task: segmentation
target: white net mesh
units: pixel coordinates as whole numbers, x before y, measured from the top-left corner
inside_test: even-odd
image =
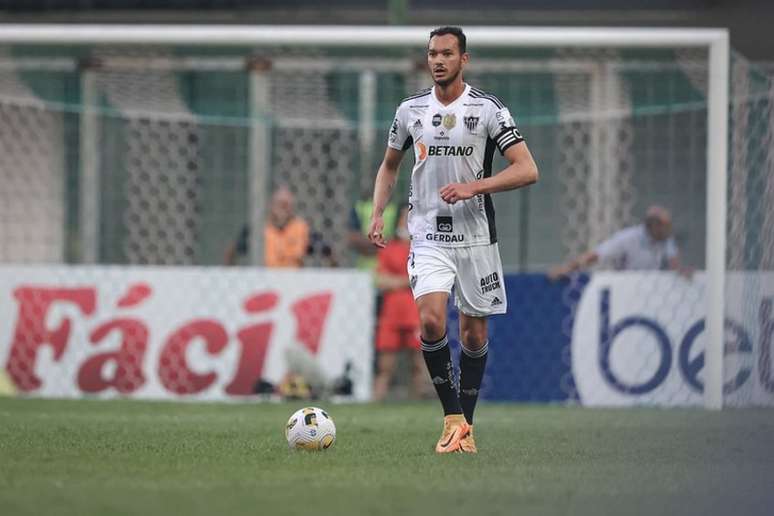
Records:
[[[724,392],[726,404],[735,405],[765,404],[774,392],[772,349],[774,341],[774,317],[772,313],[772,300],[774,296],[774,202],[774,156],[771,149],[774,139],[774,83],[771,76],[753,66],[741,56],[734,54],[732,62],[730,134],[727,259],[729,274],[726,285],[726,363]]]
[[[62,114],[48,109],[12,68],[6,57],[0,63],[0,176],[4,185],[0,189],[0,262],[24,262],[57,263],[65,258],[65,226],[63,222],[65,213],[64,182],[65,171],[64,160],[64,140]]]
[[[272,191],[280,184],[288,184],[297,197],[297,210],[310,224],[311,230],[317,237],[307,264],[320,265],[324,263],[324,254],[328,253],[334,257],[344,257],[348,254],[346,234],[349,212],[345,207],[349,205],[351,192],[355,178],[356,129],[335,104],[335,94],[344,95],[349,92],[332,92],[324,74],[318,72],[279,71],[270,73],[272,114],[277,127],[274,132],[273,149]]]
[[[128,264],[194,264],[198,226],[197,205],[201,201],[198,183],[200,174],[199,136],[196,120],[183,101],[173,72],[142,69],[142,56],[133,61],[124,56],[113,63],[108,52],[96,56],[99,68],[85,73],[94,75],[95,97],[103,100],[122,116],[102,115],[100,126],[96,129],[102,140],[99,146],[101,175],[116,178],[116,183],[107,185],[109,190],[122,194],[126,203],[124,213],[112,223],[119,226],[111,230],[122,233],[121,248]],[[121,62],[134,66],[122,70]],[[122,155],[121,161],[113,161],[115,155]]]
[[[634,192],[631,177],[633,172],[631,147],[633,135],[631,112],[632,106],[627,83],[613,66],[622,62],[613,52],[595,54],[567,51],[559,54],[568,71],[555,71],[555,86],[558,108],[561,170],[562,174],[562,198],[568,223],[563,228],[562,241],[568,254],[580,254],[634,220],[633,213]]]
[[[308,222],[312,235],[305,263],[312,266],[350,266],[355,262],[347,241],[353,203],[372,185],[394,110],[400,99],[428,83],[419,51],[335,49],[337,50],[118,48],[13,48],[0,71],[0,163],[4,179],[0,194],[0,262],[80,262],[126,265],[217,265],[245,226],[249,242],[261,242],[262,232],[249,224],[264,220],[269,193],[284,184],[296,195],[296,212]],[[513,276],[509,304],[523,318],[495,324],[501,343],[493,342],[488,392],[496,399],[597,403],[701,404],[703,375],[702,335],[705,312],[706,192],[707,52],[687,49],[636,51],[610,48],[596,51],[551,48],[474,54],[465,79],[497,96],[510,107],[542,171],[538,187],[496,197],[499,243],[506,270],[539,273]],[[772,80],[736,55],[731,68],[728,265],[728,307],[730,335],[727,345],[727,376],[740,384],[732,390],[737,404],[758,403],[771,393],[770,310],[774,206]],[[542,274],[548,267],[592,249],[622,229],[638,224],[651,204],[663,205],[673,213],[675,241],[684,262],[698,270],[691,280],[667,271],[607,272],[614,264],[605,263],[589,275],[575,275],[563,283],[549,283]],[[404,199],[411,157],[405,159],[395,198]],[[351,320],[345,333],[362,330],[362,322]],[[92,191],[82,178],[96,178]],[[250,263],[248,244],[242,264]]]

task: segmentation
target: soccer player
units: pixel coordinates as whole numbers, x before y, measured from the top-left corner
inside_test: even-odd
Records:
[[[473,435],[473,415],[486,363],[488,344],[487,316],[506,312],[507,305],[495,226],[492,193],[520,188],[536,182],[538,177],[537,167],[509,111],[498,98],[463,82],[463,72],[469,60],[464,32],[458,27],[442,27],[431,32],[427,50],[427,59],[434,86],[404,99],[398,107],[389,135],[387,149],[375,181],[369,239],[379,247],[385,246],[383,213],[395,184],[400,162],[406,150],[412,149],[415,159],[409,191],[411,250],[407,266],[412,290],[419,311],[423,357],[444,411],[444,428],[435,448],[438,453],[462,451],[476,453]],[[458,394],[446,333],[446,305],[453,286],[460,315],[461,355]],[[504,155],[510,165],[496,175],[492,175],[492,159],[496,148]]]

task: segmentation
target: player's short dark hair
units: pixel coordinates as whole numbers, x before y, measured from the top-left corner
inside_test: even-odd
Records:
[[[463,31],[460,27],[450,26],[444,26],[434,29],[430,34],[430,39],[435,36],[440,36],[449,34],[454,35],[457,39],[460,52],[462,54],[466,52],[466,37]]]

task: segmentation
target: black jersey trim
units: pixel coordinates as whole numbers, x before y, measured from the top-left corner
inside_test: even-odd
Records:
[[[401,102],[401,104],[402,104],[410,100],[412,100],[426,96],[430,94],[431,90],[431,88],[426,88],[428,89],[421,90],[418,92],[408,97],[404,98]]]
[[[470,96],[474,98],[482,98],[487,99],[493,102],[499,109],[503,109],[505,107],[503,103],[495,96],[487,93],[483,91],[476,88],[471,88]]]
[[[484,205],[490,237],[490,244],[493,244],[497,242],[497,236],[495,218],[495,211],[493,202],[491,198],[490,194],[484,194]],[[492,173],[492,166],[494,154],[494,151],[496,147],[495,141],[490,138],[487,138],[484,157],[483,168],[483,177],[486,178],[491,177]]]
[[[498,110],[504,108],[504,105],[491,96],[477,95],[471,94],[470,97],[476,99],[483,99],[488,100],[493,103]]]
[[[412,147],[413,143],[413,138],[410,134],[405,141],[402,147],[402,151],[405,151]]]
[[[471,88],[471,92],[479,97],[483,97],[488,98],[494,101],[501,108],[505,107],[498,97],[492,94],[486,92],[478,88]]]

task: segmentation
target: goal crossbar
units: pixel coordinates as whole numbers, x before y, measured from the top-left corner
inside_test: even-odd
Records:
[[[706,228],[707,300],[705,367],[705,407],[718,410],[723,405],[723,349],[727,189],[726,181],[728,148],[729,81],[730,46],[728,30],[716,28],[612,28],[496,27],[466,27],[467,36],[476,48],[516,47],[633,48],[699,48],[708,50],[708,84]],[[49,45],[179,45],[202,46],[303,46],[316,45],[328,47],[421,47],[427,43],[430,27],[345,26],[145,25],[25,24],[8,24],[0,26],[0,44]]]
[[[167,25],[7,24],[0,26],[0,43],[19,44],[167,44],[217,46],[269,45],[295,46],[321,44],[328,46],[418,46],[426,44],[431,27],[338,26],[202,25]],[[573,28],[551,27],[494,27],[465,27],[466,35],[478,47],[537,47],[548,46],[599,47],[607,46],[651,48],[676,47],[707,47],[717,41],[728,41],[727,29],[665,28]]]

